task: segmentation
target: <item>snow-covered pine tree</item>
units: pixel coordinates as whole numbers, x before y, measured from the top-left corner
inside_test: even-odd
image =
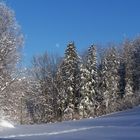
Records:
[[[99,77],[98,89],[102,99],[101,104],[100,110],[100,114],[105,114],[106,112],[106,108],[108,108],[109,104],[109,87],[108,76],[108,72],[107,61],[105,56],[102,56],[101,61],[99,66],[99,70],[98,74],[99,72],[98,77],[99,75],[98,79]]]
[[[124,46],[123,50],[124,48],[123,52],[124,50],[123,54],[125,66],[125,84],[126,82],[125,86],[126,84],[125,89],[125,97],[128,95],[132,95],[134,93],[133,90],[133,58],[132,60],[133,52],[133,45],[132,41],[126,40],[128,41],[125,41],[123,45]]]
[[[107,112],[114,111],[115,111],[116,105],[118,99],[119,91],[118,86],[119,88],[119,78],[120,80],[118,73],[118,71],[120,63],[118,58],[118,54],[115,48],[113,47],[111,48],[107,51],[107,52],[103,62],[104,62],[103,66],[104,65],[102,70],[104,71],[103,74],[105,71],[104,77],[103,75],[104,79],[103,81],[106,83],[103,84],[103,88],[104,88],[104,84],[106,86],[104,90],[103,90],[104,98],[106,106]]]
[[[126,86],[125,77],[126,71],[125,67],[125,63],[123,55],[123,51],[122,48],[119,56],[120,61],[119,74],[120,79],[119,84],[119,89],[120,89],[119,93],[119,97],[121,100],[124,96],[125,92],[125,84]]]
[[[125,92],[125,97],[130,96],[134,95],[133,94],[133,90],[129,79],[126,79],[127,83],[126,81]]]
[[[118,97],[118,93],[119,91],[118,87],[120,78],[119,77],[118,72],[120,64],[119,57],[117,50],[115,48],[111,48],[110,57],[110,59],[108,55],[108,59],[109,63],[111,59],[112,63],[111,68],[111,70],[112,75],[111,76],[112,80],[111,78],[112,82],[111,80],[113,93],[112,96],[112,100],[113,98],[115,102]]]
[[[134,92],[139,92],[140,90],[140,38],[136,38],[133,42],[133,55],[132,60],[133,58],[133,87],[134,85],[133,89],[134,87]]]
[[[63,73],[62,69],[63,70],[62,68],[64,64],[64,61],[62,61],[58,68],[56,76],[56,80],[57,92],[57,119],[58,121],[62,121],[63,120],[64,112],[66,108],[66,102],[67,94],[65,92],[65,87],[64,89],[65,83],[63,80]]]
[[[91,110],[93,113],[93,103],[91,99],[90,101],[91,97],[89,100],[89,96],[92,96],[88,94],[91,92],[90,91],[88,83],[88,81],[90,77],[90,72],[87,70],[86,65],[85,67],[82,63],[80,67],[81,79],[81,83],[80,94],[81,94],[79,106],[79,114],[81,118],[88,117],[91,115]]]
[[[134,41],[126,40],[123,45],[123,55],[125,67],[125,88],[124,92],[125,90],[124,98],[125,106],[126,108],[131,107],[133,106],[134,92],[134,85],[133,76],[135,67],[134,66],[134,62],[135,64],[134,60],[133,55],[134,57],[134,49],[133,42]]]
[[[133,90],[131,81],[127,78],[126,79],[125,91],[124,100],[123,98],[124,104],[125,109],[126,108],[130,108],[133,107],[133,102],[135,102],[134,99],[134,91]]]
[[[125,66],[126,72],[125,79],[126,83],[125,92],[126,96],[125,94],[125,99],[127,102],[129,107],[130,104],[131,107],[139,103],[140,97],[139,90],[140,92],[140,39],[138,38],[136,38],[136,39],[132,41],[130,39],[130,41],[128,40],[124,42],[124,54]]]
[[[95,110],[96,112],[97,102],[97,72],[96,53],[96,49],[94,45],[93,45],[89,48],[88,52],[87,61],[85,65],[82,64],[81,67],[81,91],[80,89],[81,94],[81,98],[79,106],[79,110],[80,116],[87,117],[91,116],[96,115],[96,114]]]
[[[62,93],[62,96],[64,112],[63,112],[65,120],[66,119],[72,119],[74,114],[75,113],[77,112],[77,108],[79,100],[80,92],[79,94],[80,82],[80,72],[79,67],[80,59],[76,51],[76,47],[75,47],[74,43],[69,43],[65,52],[65,56],[61,66],[61,73],[63,85],[63,89],[61,89]]]

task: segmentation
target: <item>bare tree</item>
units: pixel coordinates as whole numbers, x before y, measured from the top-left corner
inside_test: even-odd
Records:
[[[33,59],[33,63],[32,72],[33,81],[31,82],[35,82],[35,85],[39,85],[34,88],[32,87],[33,85],[30,87],[32,93],[31,103],[33,107],[32,110],[32,116],[34,120],[36,123],[45,122],[51,122],[56,120],[57,114],[57,93],[58,91],[56,83],[56,76],[57,66],[59,59],[58,57],[52,55],[50,56],[46,53],[42,54],[44,55],[35,56]],[[32,91],[36,89],[36,93]]]
[[[16,22],[15,16],[13,11],[6,6],[5,4],[1,3],[0,4],[0,109],[5,115],[10,116],[11,108],[8,107],[13,106],[14,102],[14,100],[11,100],[12,93],[10,92],[8,92],[13,83],[15,82],[17,78],[16,67],[19,61],[20,55],[20,53],[19,53],[23,43],[23,36],[17,23]],[[14,111],[14,108],[13,109]]]

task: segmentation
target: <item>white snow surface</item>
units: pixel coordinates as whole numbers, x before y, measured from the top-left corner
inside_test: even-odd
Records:
[[[5,120],[0,120],[0,126],[1,130],[3,128],[14,128],[14,125],[9,122]]]
[[[140,107],[137,107],[130,110],[125,111],[116,113],[101,117],[92,119],[91,118],[87,119],[84,119],[76,121],[70,121],[57,123],[36,125],[24,125],[20,126],[20,125],[14,127],[16,128],[12,129],[5,129],[4,131],[0,131],[0,140],[52,140],[140,140]]]

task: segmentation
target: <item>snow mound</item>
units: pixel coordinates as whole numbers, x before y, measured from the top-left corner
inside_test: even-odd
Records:
[[[14,128],[14,125],[9,122],[5,120],[0,120],[0,127],[9,128]]]

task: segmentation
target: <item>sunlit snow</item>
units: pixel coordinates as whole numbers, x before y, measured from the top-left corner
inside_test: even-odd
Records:
[[[47,123],[48,124],[32,125],[16,125],[16,128],[11,130],[12,129],[5,129],[4,131],[0,131],[0,139],[15,140],[44,140],[73,140],[102,140],[140,140],[140,107],[138,107],[125,111],[112,113],[101,117],[94,118],[84,119],[73,121],[64,121],[60,123],[51,124]]]
[[[13,125],[9,122],[5,120],[0,120],[0,127],[10,128],[14,128],[14,125]]]

